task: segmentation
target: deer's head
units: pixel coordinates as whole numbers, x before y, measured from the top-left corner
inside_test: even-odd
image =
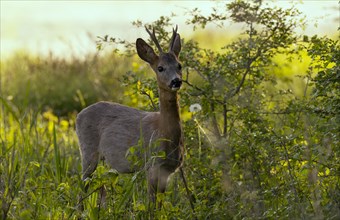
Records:
[[[166,90],[175,92],[181,88],[182,82],[182,78],[181,65],[178,60],[178,57],[181,49],[181,45],[180,36],[177,32],[177,25],[175,30],[173,28],[173,34],[171,39],[169,48],[168,52],[163,52],[163,51],[158,42],[155,35],[155,30],[151,33],[146,27],[146,30],[157,47],[159,51],[159,56],[155,53],[151,46],[148,45],[143,39],[139,38],[137,39],[136,44],[137,52],[140,58],[145,61],[148,62],[156,74],[159,88]]]

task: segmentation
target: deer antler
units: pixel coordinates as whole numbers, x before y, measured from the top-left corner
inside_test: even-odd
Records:
[[[173,51],[173,46],[177,35],[177,31],[178,27],[176,24],[176,28],[173,29],[173,33],[170,43],[169,48],[169,52]]]
[[[161,48],[159,43],[155,35],[155,30],[153,27],[153,32],[151,33],[148,29],[146,25],[145,24],[145,28],[148,33],[150,36],[153,42],[154,42],[160,53],[164,53],[163,52],[162,48]]]

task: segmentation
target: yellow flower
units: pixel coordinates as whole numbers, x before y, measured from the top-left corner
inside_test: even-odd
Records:
[[[55,116],[51,110],[49,110],[43,113],[43,117],[48,120],[56,123],[58,122],[58,117],[56,115]]]

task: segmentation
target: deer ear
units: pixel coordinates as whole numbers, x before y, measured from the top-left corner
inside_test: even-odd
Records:
[[[155,62],[158,58],[154,51],[143,39],[139,38],[138,38],[136,42],[136,44],[137,52],[140,58],[150,64],[156,63]]]
[[[174,41],[172,48],[172,50],[175,54],[177,57],[178,57],[181,50],[181,41],[180,36],[181,35],[177,34]]]

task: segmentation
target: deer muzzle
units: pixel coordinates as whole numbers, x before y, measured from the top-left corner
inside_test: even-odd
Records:
[[[169,86],[170,87],[172,91],[176,91],[179,90],[182,84],[182,80],[178,78],[176,78],[172,80]]]

